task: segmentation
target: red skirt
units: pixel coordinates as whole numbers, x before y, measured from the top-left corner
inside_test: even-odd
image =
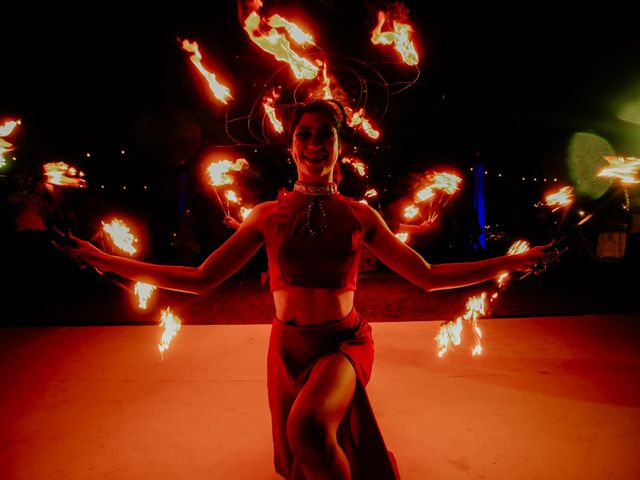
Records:
[[[267,363],[267,376],[269,403],[272,417],[275,468],[278,473],[288,480],[304,480],[305,476],[289,445],[287,437],[287,420],[294,401],[307,380],[314,365],[323,357],[340,352],[350,361],[356,373],[357,383],[353,400],[338,429],[338,441],[345,452],[349,461],[353,479],[380,480],[395,480],[399,478],[396,464],[392,454],[387,450],[365,389],[371,375],[374,353],[374,345],[369,324],[354,309],[346,318],[335,322],[316,326],[301,326],[284,323],[276,318],[272,324]]]

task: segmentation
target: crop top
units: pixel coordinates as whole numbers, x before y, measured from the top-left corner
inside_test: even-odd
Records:
[[[263,229],[269,268],[271,292],[289,286],[356,290],[356,285],[360,253],[364,238],[364,227],[356,216],[352,205],[354,201],[337,193],[321,196],[311,196],[294,190],[281,198],[274,210],[266,217]]]

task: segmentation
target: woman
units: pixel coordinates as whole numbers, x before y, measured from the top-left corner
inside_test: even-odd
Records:
[[[344,110],[337,102],[322,100],[287,108],[283,117],[290,152],[297,167],[298,179],[292,191],[279,200],[259,204],[229,239],[196,268],[150,264],[106,254],[83,240],[71,251],[98,268],[163,288],[194,293],[205,292],[232,275],[265,243],[267,252],[275,310],[268,355],[268,389],[273,431],[276,472],[289,479],[394,479],[399,477],[393,458],[387,451],[366,395],[365,387],[370,377],[373,358],[373,344],[370,327],[353,308],[359,252],[365,242],[378,258],[401,275],[428,291],[461,287],[492,279],[504,272],[529,270],[546,256],[541,246],[524,253],[468,263],[430,265],[418,254],[395,237],[375,209],[339,195],[332,174],[341,149],[341,136],[345,122]]]

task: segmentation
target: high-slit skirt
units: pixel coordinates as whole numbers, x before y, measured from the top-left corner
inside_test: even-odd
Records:
[[[338,429],[338,441],[348,458],[353,479],[372,480],[395,480],[399,478],[394,456],[387,450],[365,389],[371,375],[374,353],[374,345],[369,324],[354,310],[342,320],[316,326],[301,326],[274,319],[270,338],[267,363],[267,376],[269,403],[272,419],[275,467],[277,472],[288,480],[304,480],[305,476],[289,445],[287,437],[287,422],[291,407],[314,367],[321,358],[337,353],[344,355],[352,364],[356,374],[356,388],[354,397]]]

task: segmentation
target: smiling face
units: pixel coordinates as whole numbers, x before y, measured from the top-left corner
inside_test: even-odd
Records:
[[[334,166],[338,158],[339,150],[339,138],[338,131],[334,117],[325,111],[317,110],[304,113],[294,128],[292,139],[291,152],[298,171],[298,180],[304,183],[318,185],[332,182]]]

